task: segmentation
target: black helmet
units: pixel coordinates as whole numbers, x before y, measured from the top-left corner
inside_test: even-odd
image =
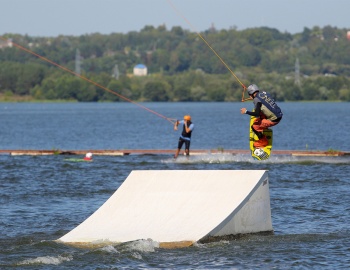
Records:
[[[259,89],[257,85],[253,84],[252,84],[248,86],[247,91],[249,95],[253,95],[255,92],[259,91]]]

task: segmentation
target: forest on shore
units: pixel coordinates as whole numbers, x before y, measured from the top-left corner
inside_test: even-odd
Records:
[[[350,41],[347,35],[347,30],[329,26],[324,27],[304,28],[302,33],[292,34],[265,27],[238,30],[234,28],[227,30],[217,30],[213,28],[198,34],[176,26],[167,31],[166,26],[146,26],[138,32],[103,34],[95,33],[77,36],[37,37],[7,33],[0,38],[0,101],[39,101],[56,100],[88,102],[133,100],[139,101],[241,101],[242,83],[247,86],[252,83],[269,92],[279,101],[350,101]],[[149,73],[145,76],[135,76],[132,71],[137,64],[145,64]],[[12,44],[17,44],[44,58],[88,79],[83,79]],[[213,52],[200,36],[204,38],[224,62]]]

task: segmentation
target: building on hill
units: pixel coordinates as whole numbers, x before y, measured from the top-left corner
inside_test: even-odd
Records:
[[[7,39],[6,41],[2,40],[0,40],[0,49],[3,49],[9,47],[9,48],[13,47],[12,39]]]
[[[146,66],[142,64],[139,64],[135,66],[133,70],[133,74],[136,76],[146,76],[147,74],[147,68]]]

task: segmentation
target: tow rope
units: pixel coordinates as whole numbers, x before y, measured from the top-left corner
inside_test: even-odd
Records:
[[[242,93],[242,97],[241,101],[244,102],[252,99],[251,97],[245,98],[245,92],[247,88],[236,75],[226,63],[220,56],[213,48],[208,42],[195,28],[189,21],[175,6],[170,0],[167,0],[168,3],[179,16],[189,25],[192,29],[204,42],[213,52],[218,58],[222,63],[229,71],[238,82],[239,82],[243,89]]]
[[[19,49],[31,54],[59,68],[80,78],[102,89],[123,99],[124,100],[134,104],[145,110],[158,116],[174,124],[178,120],[173,118],[169,118],[161,114],[142,105],[118,93],[112,90],[107,88],[96,82],[71,70],[53,61],[34,52],[12,41],[12,45]],[[6,42],[9,40],[3,37],[1,35],[0,38],[1,39]]]

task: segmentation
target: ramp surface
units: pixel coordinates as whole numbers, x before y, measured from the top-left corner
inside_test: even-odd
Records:
[[[234,234],[272,231],[268,177],[267,172],[263,170],[149,170],[145,171],[132,171],[125,181],[109,199],[93,214],[77,227],[62,237],[58,241],[74,244],[96,244],[112,242],[117,243],[132,241],[142,239],[151,239],[165,245],[169,243],[183,243],[190,244],[210,236],[220,236]]]

